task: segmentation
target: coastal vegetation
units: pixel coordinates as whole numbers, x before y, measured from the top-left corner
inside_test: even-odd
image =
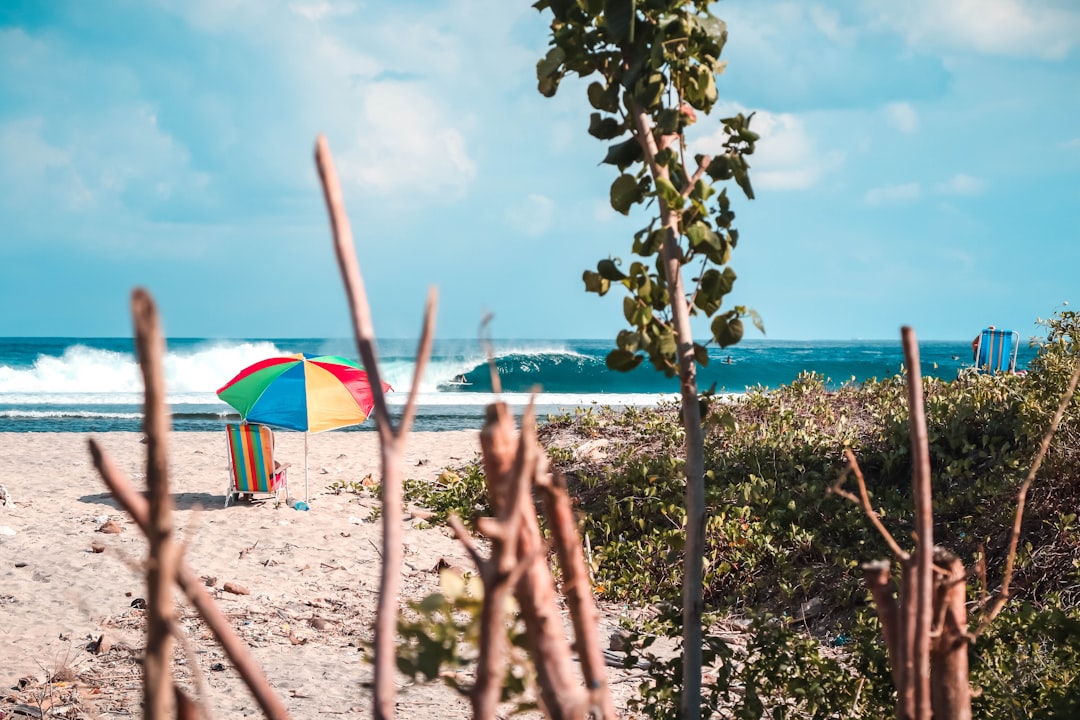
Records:
[[[866,717],[893,713],[895,699],[878,624],[858,564],[888,555],[888,546],[857,507],[829,490],[845,470],[845,449],[857,455],[874,508],[900,545],[908,545],[913,527],[912,464],[903,376],[848,383],[831,390],[825,378],[808,374],[774,391],[759,387],[732,401],[711,400],[705,413],[707,521],[704,584],[708,685],[703,712],[725,709],[730,717],[758,717],[767,710],[777,717]],[[647,656],[657,636],[678,637],[685,518],[681,455],[684,438],[677,405],[619,410],[593,408],[550,419],[539,432],[554,466],[565,474],[590,551],[595,590],[605,599],[651,611],[630,630],[636,656]],[[977,570],[967,578],[967,603],[976,610],[1002,581],[1019,489],[1077,362],[1080,316],[1064,309],[1041,323],[1047,332],[1025,374],[987,375],[965,370],[954,381],[923,380],[934,497],[935,539]],[[1027,500],[1010,596],[1004,611],[970,649],[974,712],[985,717],[1073,717],[1080,708],[1080,473],[1080,406],[1069,404]],[[474,465],[436,485],[407,484],[407,495],[440,513],[473,514],[484,505],[483,472]],[[677,717],[682,658],[651,656],[650,677],[643,683],[640,707],[653,716]],[[734,622],[746,632],[735,646],[720,631]]]

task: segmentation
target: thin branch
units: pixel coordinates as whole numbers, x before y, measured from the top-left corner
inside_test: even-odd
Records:
[[[385,443],[390,440],[393,430],[379,371],[375,346],[373,325],[363,280],[359,270],[350,223],[345,210],[342,192],[327,140],[321,133],[317,138],[315,158],[331,223],[335,249],[349,302],[359,353],[371,383],[378,432]]]
[[[195,649],[180,625],[174,617],[170,627],[172,635],[180,645],[187,661],[196,689],[196,699],[194,703],[198,709],[198,713],[193,713],[193,716],[201,716],[202,720],[212,720],[213,716],[209,704],[209,688],[205,674],[199,664]]]
[[[481,555],[474,539],[461,520],[456,514],[450,514],[447,518],[447,523],[453,531],[455,536],[463,545],[483,577],[484,569],[488,561]]]
[[[247,644],[236,633],[228,619],[210,596],[202,582],[186,563],[178,559],[176,577],[176,582],[219,641],[224,651],[251,692],[265,717],[271,720],[289,720],[289,715],[284,705],[274,692],[261,667],[251,654]],[[150,519],[149,507],[146,499],[133,488],[125,476],[94,439],[90,439],[88,443],[93,463],[117,502],[128,514],[146,535],[149,528]]]
[[[894,685],[898,691],[903,681],[903,648],[899,645],[900,634],[896,587],[892,579],[890,562],[884,560],[866,562],[862,566],[865,580],[873,598],[876,612],[882,627],[882,632],[889,658],[889,663]]]
[[[135,342],[139,366],[144,380],[144,428],[147,440],[147,456],[146,475],[149,492],[149,516],[146,531],[149,546],[147,565],[147,645],[143,663],[144,697],[143,715],[148,720],[164,720],[171,718],[174,705],[171,668],[173,639],[170,629],[175,614],[171,592],[176,572],[176,549],[173,536],[172,498],[169,493],[167,453],[169,422],[165,401],[164,359],[165,346],[155,305],[149,293],[140,288],[133,292],[131,302],[135,328]]]
[[[422,378],[431,354],[437,305],[437,291],[430,287],[425,307],[424,318],[419,345],[417,350],[412,384],[404,410],[400,418],[396,434],[400,437],[406,435],[411,429],[416,410],[416,405]]]
[[[334,244],[349,303],[358,350],[372,383],[383,473],[381,485],[383,552],[375,621],[373,713],[376,720],[383,720],[394,716],[396,686],[394,682],[398,604],[403,553],[399,512],[403,504],[403,448],[414,413],[419,383],[414,381],[407,404],[407,416],[397,429],[393,428],[382,387],[369,305],[356,257],[352,234],[332,156],[325,136],[319,134],[316,144],[316,161],[332,226]],[[428,297],[423,334],[416,363],[418,377],[430,354],[434,322],[435,292],[431,290]]]
[[[910,556],[898,544],[881,520],[879,515],[874,509],[870,501],[862,472],[855,456],[849,448],[845,448],[845,455],[849,463],[849,467],[841,475],[836,484],[829,488],[828,492],[836,494],[860,506],[888,545],[895,557],[901,561],[907,561]],[[848,470],[854,473],[859,489],[858,497],[842,488]]]
[[[695,184],[703,175],[712,158],[711,156],[706,155],[699,164],[694,174],[688,180],[687,186],[683,189],[681,193],[684,198],[688,198]]]
[[[613,720],[617,717],[610,691],[605,660],[597,633],[599,618],[582,547],[564,477],[560,473],[548,474],[546,457],[541,456],[537,484],[543,492],[545,509],[563,576],[563,593],[567,600],[575,633],[575,644],[582,663],[582,669],[592,704],[599,707],[602,720]]]
[[[918,343],[914,330],[904,326],[901,330],[906,365],[908,372],[908,393],[909,419],[913,472],[913,491],[915,507],[915,522],[918,539],[916,549],[916,610],[914,627],[915,699],[914,717],[918,720],[930,720],[932,716],[930,689],[930,635],[933,619],[933,514],[929,452]]]
[[[1078,361],[1061,401],[1042,440],[1038,451],[1027,476],[1022,484],[1018,493],[1016,513],[1011,531],[1008,551],[1001,589],[981,618],[975,635],[981,634],[989,624],[1000,612],[1010,597],[1009,593],[1025,505],[1027,493],[1048,451],[1051,441],[1059,426],[1064,414],[1074,395],[1080,376],[1080,361]]]
[[[492,392],[496,397],[502,393],[501,382],[496,362],[493,343],[490,335],[491,329],[491,324],[494,318],[493,313],[486,313],[482,319],[478,331],[478,338],[482,348],[487,356],[492,386]]]

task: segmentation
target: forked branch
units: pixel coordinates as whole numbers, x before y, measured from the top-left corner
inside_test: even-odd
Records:
[[[382,465],[381,499],[382,503],[383,558],[375,624],[374,653],[374,715],[377,720],[393,717],[395,704],[396,638],[401,568],[403,554],[399,511],[403,504],[404,445],[414,417],[420,378],[429,359],[433,340],[437,297],[434,288],[429,291],[415,365],[414,378],[403,415],[397,428],[393,425],[382,386],[370,308],[356,256],[352,233],[332,156],[325,136],[319,135],[316,142],[315,158],[331,223],[334,246],[348,299],[359,354],[371,381]]]

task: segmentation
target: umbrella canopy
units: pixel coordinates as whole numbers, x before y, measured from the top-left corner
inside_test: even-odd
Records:
[[[340,356],[321,356],[299,353],[294,355],[270,358],[250,365],[216,392],[219,398],[238,410],[244,420],[294,430],[315,433],[363,423],[374,406],[371,386],[366,372],[356,363]],[[392,389],[389,384],[383,383],[384,392]]]
[[[371,385],[367,373],[356,363],[340,356],[317,356],[301,353],[293,355],[270,358],[250,365],[216,392],[219,398],[238,410],[245,421],[305,432],[305,503],[308,499],[308,481],[307,432],[315,433],[363,423],[374,405]],[[389,384],[382,383],[383,391],[393,390]]]

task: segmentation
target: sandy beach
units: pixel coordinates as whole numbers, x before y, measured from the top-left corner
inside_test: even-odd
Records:
[[[361,483],[380,474],[375,432],[315,434],[309,437],[310,512],[268,502],[242,503],[223,508],[228,466],[223,433],[172,433],[168,444],[177,536],[185,544],[187,562],[202,577],[254,653],[294,718],[312,718],[328,713],[369,717],[371,670],[360,647],[370,634],[378,585],[380,528],[375,516],[379,503],[370,495],[328,490],[334,482]],[[0,694],[0,718],[13,701],[48,691],[57,710],[67,701],[72,713],[92,711],[87,717],[126,717],[139,713],[140,679],[137,655],[144,642],[142,612],[137,606],[146,589],[139,568],[147,547],[142,534],[112,500],[91,462],[84,433],[1,433],[0,438],[0,481],[13,501],[0,506]],[[195,612],[181,603],[180,621],[190,649],[177,648],[177,677],[193,687],[189,663],[197,664],[206,680],[209,704],[219,718],[258,715],[258,708]],[[402,599],[418,599],[438,589],[439,564],[472,569],[466,554],[444,528],[430,528],[406,508],[402,518],[405,542]],[[431,480],[449,466],[462,466],[480,450],[476,431],[413,433],[406,456],[409,477]],[[468,703],[440,685],[414,686],[402,677],[402,716],[468,716]],[[144,488],[146,446],[135,432],[94,435],[138,489]],[[289,462],[291,495],[302,497],[304,486],[303,434],[278,432],[277,457]],[[48,675],[69,667],[68,683],[44,683]],[[89,647],[103,634],[111,650],[96,655]],[[251,594],[239,595],[224,591],[226,582],[243,586]],[[121,527],[115,535],[100,531],[110,519]]]

